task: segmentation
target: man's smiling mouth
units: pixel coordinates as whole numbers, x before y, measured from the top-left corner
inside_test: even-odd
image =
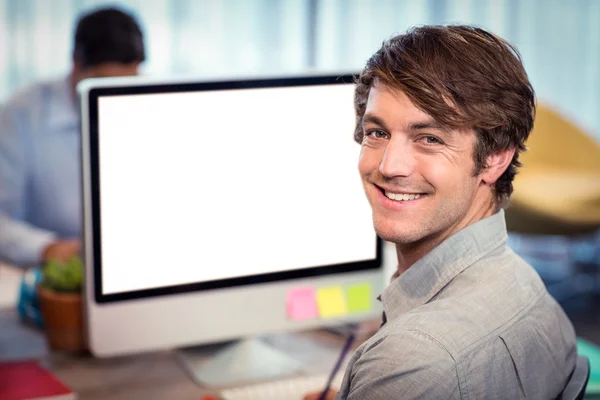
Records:
[[[387,191],[384,191],[384,195],[387,197],[392,200],[399,201],[408,201],[415,200],[423,196],[425,196],[425,194],[419,194],[399,193],[395,193]]]
[[[398,190],[394,191],[387,189],[375,184],[374,186],[386,197],[391,200],[402,202],[407,202],[416,200],[427,196],[427,193],[412,191],[402,191]]]

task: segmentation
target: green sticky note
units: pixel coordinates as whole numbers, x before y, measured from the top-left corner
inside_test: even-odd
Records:
[[[353,313],[358,312],[366,312],[371,310],[372,308],[371,285],[367,283],[362,283],[360,284],[356,284],[348,287],[346,291],[347,295],[349,312]]]
[[[334,287],[331,287],[318,289],[317,294],[317,301],[319,313],[320,316],[325,318],[330,317],[341,316],[347,314],[347,306],[343,290],[341,286]]]

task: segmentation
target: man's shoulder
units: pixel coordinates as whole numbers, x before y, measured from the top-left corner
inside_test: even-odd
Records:
[[[401,397],[409,399],[432,398],[459,398],[459,382],[455,362],[448,352],[437,340],[426,333],[409,327],[390,330],[384,328],[360,346],[349,363],[341,392],[344,399],[384,399]]]
[[[429,302],[390,322],[388,329],[401,331],[414,330],[422,332],[438,342],[455,358],[491,341],[501,332],[514,330],[520,320],[527,320],[535,322],[536,329],[553,330],[567,321],[562,310],[550,296],[535,270],[510,250],[500,250],[475,263],[458,275]],[[523,335],[527,335],[527,330],[522,327],[518,331]]]
[[[536,395],[538,389],[545,393],[556,393],[564,383],[572,368],[576,352],[574,331],[567,318],[556,303],[543,296],[539,301],[514,314],[514,318],[495,321],[487,317],[479,318],[482,306],[460,312],[460,303],[451,305],[439,300],[435,308],[431,304],[388,323],[360,349],[352,365],[357,377],[352,383],[359,383],[369,379],[377,383],[377,376],[384,377],[414,376],[416,381],[421,373],[441,383],[451,392],[467,384],[481,398],[492,396],[506,386],[511,387],[515,398],[519,396],[517,389],[521,380],[524,392]],[[543,383],[544,388],[536,388],[535,381]]]
[[[12,110],[28,108],[39,103],[43,97],[45,93],[52,93],[64,87],[65,83],[65,79],[63,76],[62,78],[50,79],[39,81],[28,85],[19,89],[9,97],[3,103],[1,107],[7,110]]]
[[[443,359],[453,363],[453,358],[451,353],[442,342],[436,336],[416,326],[407,325],[397,325],[391,324],[381,328],[375,335],[368,340],[358,349],[357,354],[363,356],[376,357],[382,359],[404,360],[404,362],[414,361],[415,363],[419,363],[434,359]]]
[[[543,393],[555,393],[565,380],[565,373],[571,370],[575,345],[573,327],[561,308],[548,293],[535,271],[509,249],[499,249],[466,269],[448,284],[430,301],[387,322],[379,331],[357,351],[352,363],[352,386],[360,388],[370,382],[369,388],[379,385],[381,379],[408,376],[400,381],[404,384],[419,380],[421,372],[445,385],[445,390],[454,394],[463,385],[468,385],[484,398],[504,390],[506,385],[515,389],[514,398],[518,397],[519,380],[523,380],[523,389],[528,393],[537,393],[532,385],[537,375],[544,385]]]

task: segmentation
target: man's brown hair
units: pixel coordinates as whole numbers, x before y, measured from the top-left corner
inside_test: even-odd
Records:
[[[355,96],[355,106],[357,121],[354,138],[358,143],[362,142],[363,136],[362,122],[370,90],[376,80],[390,87],[403,91],[417,107],[430,115],[441,124],[453,128],[471,128],[476,132],[477,138],[474,151],[475,175],[485,168],[487,157],[499,151],[515,148],[515,154],[509,166],[494,185],[497,206],[505,206],[513,190],[512,182],[520,164],[518,158],[532,129],[535,113],[535,96],[517,49],[505,40],[480,28],[468,26],[424,26],[414,28],[385,42],[382,46],[367,62],[357,81]]]

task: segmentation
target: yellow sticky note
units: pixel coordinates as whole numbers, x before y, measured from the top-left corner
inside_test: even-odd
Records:
[[[325,318],[330,317],[341,316],[347,314],[347,307],[343,289],[337,286],[335,287],[331,287],[318,289],[317,294],[317,301],[320,316]]]

